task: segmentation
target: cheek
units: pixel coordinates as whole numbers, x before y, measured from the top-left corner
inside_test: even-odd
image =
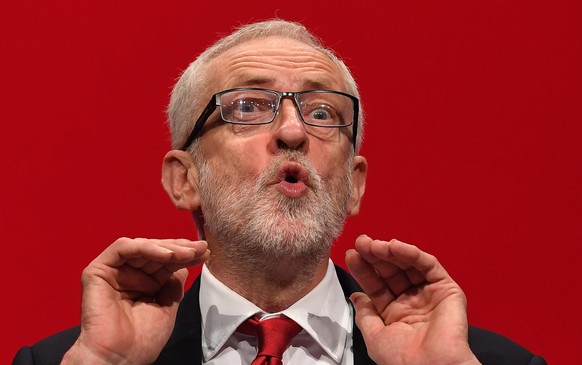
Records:
[[[233,142],[221,146],[219,150],[215,151],[210,160],[211,165],[226,175],[235,175],[244,178],[258,177],[268,164],[268,155],[265,151],[260,149],[261,144],[257,141],[242,141],[237,143]]]
[[[329,148],[322,148],[318,150],[316,148],[312,151],[310,160],[320,175],[325,180],[343,178],[346,172],[348,162],[350,153],[345,151],[339,151],[335,149],[331,152]]]

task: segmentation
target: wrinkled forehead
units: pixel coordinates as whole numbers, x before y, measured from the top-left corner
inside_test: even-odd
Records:
[[[286,89],[281,91],[299,91],[313,89],[327,89],[347,92],[345,82],[338,66],[329,56],[312,46],[298,40],[279,36],[270,36],[261,38],[245,41],[230,48],[213,60],[209,65],[208,71],[211,80],[210,85],[210,94],[230,88],[237,87],[251,86],[278,89]]]

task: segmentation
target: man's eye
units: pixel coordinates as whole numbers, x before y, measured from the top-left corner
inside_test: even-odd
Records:
[[[244,113],[248,113],[255,112],[257,108],[257,105],[251,101],[243,100],[241,100],[237,102],[236,107],[238,111]]]
[[[331,118],[332,116],[330,112],[328,110],[324,109],[316,109],[311,112],[310,115],[311,118],[317,120],[327,120]]]

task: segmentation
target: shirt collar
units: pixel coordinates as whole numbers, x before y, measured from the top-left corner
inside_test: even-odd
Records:
[[[347,336],[352,330],[352,324],[349,305],[346,301],[333,264],[330,259],[326,274],[323,279],[312,291],[281,313],[297,322],[335,361],[340,362],[345,349]],[[212,275],[204,264],[201,275],[200,304],[202,319],[202,349],[205,360],[209,360],[217,353],[242,322],[256,313],[264,313],[261,309],[229,288]]]

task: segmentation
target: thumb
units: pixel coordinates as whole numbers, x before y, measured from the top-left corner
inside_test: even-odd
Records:
[[[157,296],[157,300],[160,305],[165,306],[176,309],[179,303],[182,299],[184,294],[184,289],[185,283],[189,273],[187,268],[183,268],[174,272],[169,279],[161,289]]]
[[[368,339],[374,336],[379,331],[385,327],[384,321],[376,309],[368,295],[361,292],[351,294],[350,299],[354,305],[355,311],[355,321],[363,336],[366,343],[369,343]]]

